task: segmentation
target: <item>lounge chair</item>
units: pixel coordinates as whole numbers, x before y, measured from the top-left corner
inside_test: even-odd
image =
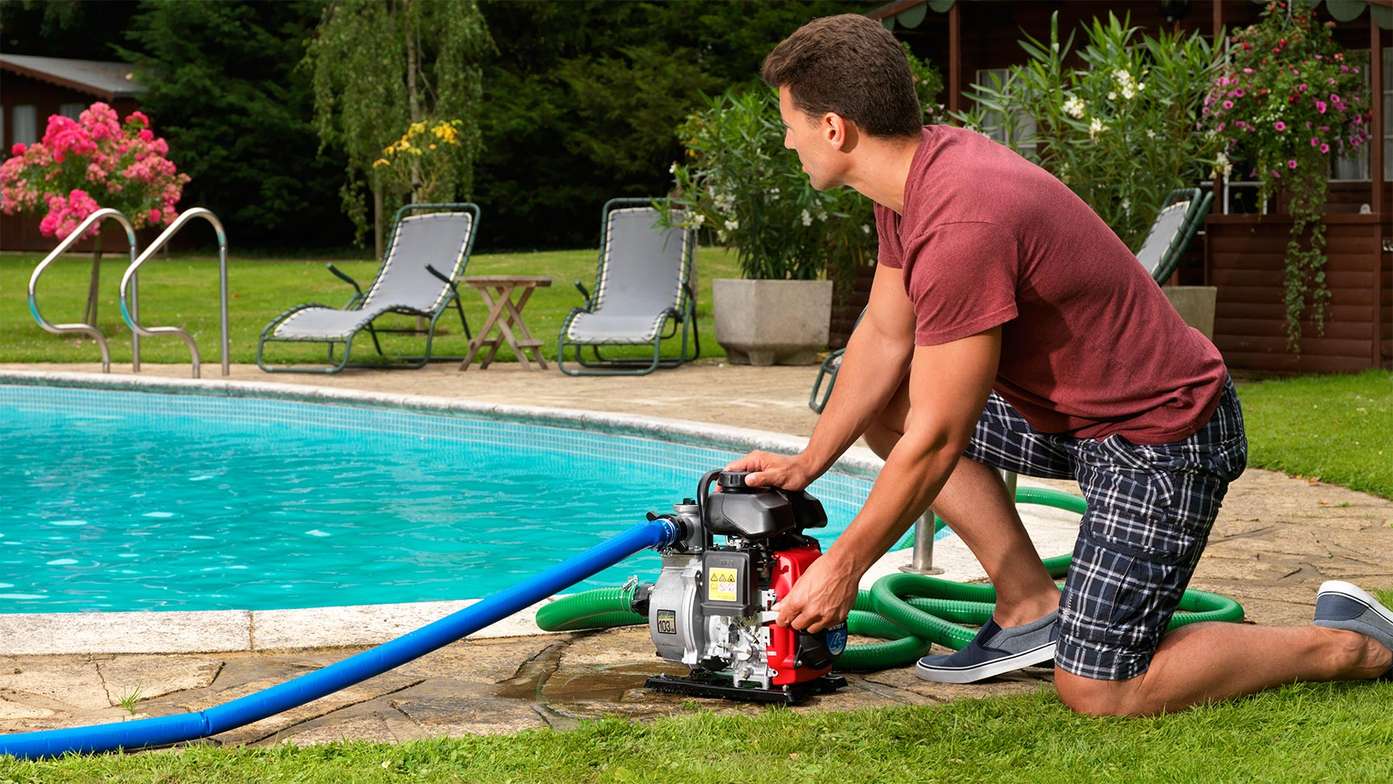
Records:
[[[820,366],[809,396],[808,405],[814,412],[820,414],[823,410],[831,394],[846,349],[844,347],[832,351]],[[853,325],[853,332],[865,315],[864,308]],[[822,387],[825,381],[826,387]]]
[[[1213,193],[1203,193],[1197,188],[1173,190],[1168,196],[1137,256],[1142,265],[1159,285],[1168,280],[1174,272],[1180,260],[1208,213],[1213,197]],[[830,354],[823,362],[810,392],[808,404],[813,411],[820,414],[827,403],[835,383],[845,349],[838,349]]]
[[[1158,284],[1164,284],[1174,273],[1183,255],[1207,216],[1213,199],[1213,193],[1202,193],[1199,188],[1173,190],[1163,203],[1163,207],[1156,217],[1147,238],[1137,253],[1137,258]]]
[[[695,231],[678,227],[664,228],[658,225],[659,213],[650,199],[612,199],[603,206],[602,233],[594,296],[578,281],[574,284],[586,301],[567,316],[558,335],[557,365],[567,375],[644,375],[658,368],[675,367],[699,356],[695,297],[690,284],[696,240]],[[651,345],[652,356],[640,359],[605,357],[600,347]],[[662,358],[662,342],[681,335],[681,350],[677,357]],[[573,348],[576,367],[566,366],[567,348]],[[583,354],[585,347],[593,354],[588,360]]]
[[[258,366],[265,372],[306,372],[337,373],[348,365],[353,341],[360,330],[367,328],[379,356],[386,358],[373,323],[381,315],[392,313],[430,319],[423,357],[402,357],[372,367],[422,367],[433,359],[431,352],[437,322],[451,306],[458,312],[466,337],[472,337],[460,301],[456,284],[466,267],[477,231],[479,212],[477,205],[465,204],[410,204],[399,209],[383,263],[366,293],[354,279],[331,264],[327,265],[330,272],[354,287],[356,293],[342,309],[313,303],[294,307],[274,318],[260,334],[256,358]],[[300,366],[268,366],[264,360],[265,345],[272,342],[314,342],[328,345],[328,359],[326,365]],[[335,346],[342,344],[342,357],[335,361]],[[438,210],[427,214],[403,216],[420,210]],[[457,359],[461,357],[433,357],[438,360]]]

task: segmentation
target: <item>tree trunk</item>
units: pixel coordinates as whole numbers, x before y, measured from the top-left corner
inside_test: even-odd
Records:
[[[412,0],[404,0],[404,25],[407,63],[406,61],[407,92],[410,120],[412,124],[420,121],[421,117],[420,99],[418,94],[417,77],[419,53],[416,38],[416,24],[412,15]],[[421,184],[421,179],[419,159],[413,159],[411,165],[411,202],[415,203],[421,200],[419,191]]]
[[[412,16],[412,0],[405,0],[404,7],[405,32],[407,63],[407,88],[410,116],[410,122],[414,124],[421,119],[420,101],[418,93],[417,82],[418,59],[419,55],[416,38],[416,24]],[[410,199],[411,203],[421,202],[421,178],[419,158],[413,158],[411,165],[411,190]],[[422,317],[416,317],[416,330],[424,334],[429,328],[428,321]]]
[[[385,238],[384,236],[383,215],[384,203],[382,187],[379,182],[372,185],[373,201],[373,218],[375,257],[380,264],[383,259]]]
[[[84,323],[97,327],[100,276],[100,265],[102,254],[102,245],[100,232],[94,241],[88,296],[83,317]]]

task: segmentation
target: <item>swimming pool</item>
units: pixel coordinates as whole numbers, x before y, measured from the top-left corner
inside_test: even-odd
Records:
[[[608,432],[581,422],[481,412],[427,411],[346,401],[327,403],[210,393],[192,394],[0,384],[0,451],[7,458],[0,490],[0,613],[156,610],[276,609],[473,598],[487,595],[592,546],[694,492],[699,474],[744,453],[746,446],[692,436]],[[829,527],[815,533],[827,546],[851,519],[869,491],[869,476],[830,472],[810,489],[827,507]],[[658,571],[657,554],[646,553],[577,585],[574,590],[620,583],[633,573],[649,579]]]

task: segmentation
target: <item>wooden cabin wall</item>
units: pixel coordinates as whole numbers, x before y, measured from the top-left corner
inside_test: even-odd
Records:
[[[1318,335],[1314,323],[1304,323],[1300,355],[1286,351],[1283,261],[1291,222],[1286,216],[1212,216],[1207,224],[1211,284],[1218,287],[1214,341],[1231,367],[1264,372],[1348,372],[1374,366],[1374,302],[1381,302],[1385,314],[1393,307],[1393,279],[1390,275],[1390,254],[1379,254],[1381,228],[1372,215],[1332,215],[1327,218],[1327,280],[1332,296],[1328,304],[1324,335]],[[1374,262],[1380,257],[1385,271],[1380,276],[1381,295],[1376,299]],[[1388,315],[1382,316],[1382,333],[1388,338]]]

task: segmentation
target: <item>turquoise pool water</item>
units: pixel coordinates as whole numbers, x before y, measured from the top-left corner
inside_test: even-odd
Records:
[[[384,408],[260,399],[0,385],[0,612],[263,609],[477,598],[517,582],[644,519],[646,510],[669,511],[672,503],[692,494],[702,471],[725,464],[740,451],[533,424]],[[814,533],[827,545],[849,522],[870,488],[866,479],[828,474],[810,489],[827,507],[830,527]],[[574,590],[656,577],[659,558],[651,551],[600,574]]]

